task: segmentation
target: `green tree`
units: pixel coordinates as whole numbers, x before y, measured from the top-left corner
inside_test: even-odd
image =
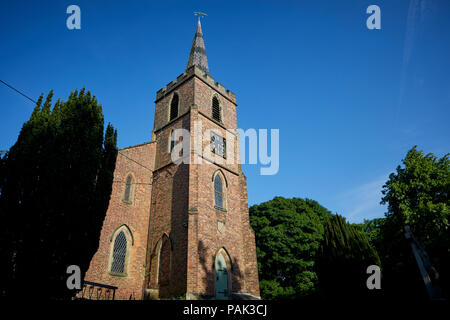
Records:
[[[353,224],[354,226],[358,228],[366,234],[370,243],[374,246],[380,238],[380,232],[381,226],[385,223],[386,219],[387,218],[375,218],[373,219],[364,219],[362,224]]]
[[[376,250],[369,242],[368,238],[364,232],[359,227],[347,223],[344,217],[337,215],[331,215],[325,220],[323,241],[317,259],[316,268],[320,284],[320,296],[328,298],[338,298],[361,297],[368,294],[366,282],[368,276],[366,273],[367,267],[371,265],[376,265],[380,266],[380,261]]]
[[[313,295],[316,289],[317,276],[314,270],[314,260],[323,235],[323,228],[322,221],[331,213],[316,202],[308,199],[304,200],[299,198],[287,199],[276,196],[273,200],[250,207],[250,213],[251,225],[255,232],[261,293],[263,298],[270,299],[302,298]]]
[[[117,131],[110,124],[104,131],[104,121],[101,106],[91,94],[83,89],[70,94],[67,102],[57,101],[52,110],[51,103],[53,92],[49,93],[44,103],[42,94],[30,118],[23,126],[17,141],[7,154],[4,161],[4,181],[0,199],[0,217],[7,227],[2,229],[1,238],[5,244],[0,251],[1,269],[4,281],[1,285],[1,294],[9,296],[22,296],[28,291],[38,288],[40,298],[70,298],[75,293],[66,289],[66,270],[69,265],[80,265],[83,277],[97,248],[100,231],[110,197],[117,150],[116,145]]]
[[[388,204],[388,216],[395,216],[398,220],[400,228],[406,225],[410,225],[415,234],[427,243],[432,243],[448,235],[450,228],[450,202],[449,198],[450,190],[450,160],[448,154],[438,160],[435,155],[431,154],[424,155],[422,151],[418,151],[415,146],[407,153],[406,157],[403,161],[404,167],[398,166],[396,172],[390,175],[389,179],[383,187],[383,192],[382,204]]]
[[[381,203],[388,205],[387,220],[382,229],[384,240],[386,246],[383,250],[386,257],[393,266],[399,263],[399,245],[404,248],[403,252],[410,249],[403,237],[405,225],[409,225],[413,233],[425,246],[434,266],[438,271],[441,277],[441,284],[448,293],[450,288],[450,265],[449,261],[450,253],[450,202],[449,198],[450,190],[450,162],[448,154],[439,159],[431,153],[425,155],[414,146],[407,154],[404,160],[402,160],[403,166],[398,166],[395,173],[391,174],[382,191],[384,196]],[[421,276],[416,271],[416,278]]]

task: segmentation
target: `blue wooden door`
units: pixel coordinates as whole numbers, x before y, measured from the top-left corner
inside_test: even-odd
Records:
[[[219,253],[216,258],[215,264],[216,286],[216,292],[215,292],[217,301],[218,300],[223,300],[228,299],[229,295],[228,288],[228,271],[226,265],[225,260],[222,254],[220,253]]]

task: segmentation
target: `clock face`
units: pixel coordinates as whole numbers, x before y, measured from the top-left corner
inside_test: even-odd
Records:
[[[226,154],[226,142],[224,138],[212,132],[211,135],[211,150],[212,152],[225,158]]]

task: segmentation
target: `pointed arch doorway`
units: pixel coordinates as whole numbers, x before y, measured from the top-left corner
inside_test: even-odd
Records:
[[[222,251],[219,251],[216,257],[215,264],[215,296],[217,300],[225,300],[229,298],[229,271],[227,267],[226,261]]]

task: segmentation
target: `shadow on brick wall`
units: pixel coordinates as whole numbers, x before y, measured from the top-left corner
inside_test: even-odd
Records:
[[[210,252],[202,240],[200,240],[198,246],[199,261],[202,268],[206,277],[205,282],[206,280],[206,286],[204,292],[199,295],[199,299],[215,299],[215,283],[216,279],[215,268],[215,257],[208,257],[208,252]],[[236,258],[230,257],[231,261],[227,261],[231,264],[231,266],[227,266],[231,275],[231,289],[229,286],[229,294],[231,298],[231,292],[240,292],[243,288],[243,275],[239,266],[238,259]]]

